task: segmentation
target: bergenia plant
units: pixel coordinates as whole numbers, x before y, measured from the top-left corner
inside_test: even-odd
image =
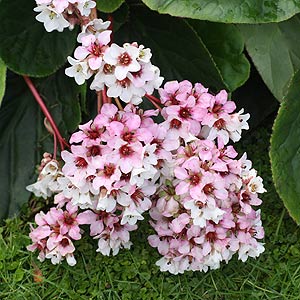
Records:
[[[53,264],[66,260],[69,265],[77,264],[74,254],[76,242],[85,234],[81,225],[89,225],[89,235],[98,241],[97,251],[104,255],[117,255],[122,248],[131,249],[130,232],[137,230],[141,221],[149,214],[153,233],[148,238],[149,244],[156,249],[162,257],[156,263],[161,270],[176,274],[188,271],[205,271],[219,268],[222,261],[228,262],[235,253],[244,262],[250,257],[257,258],[264,250],[263,242],[264,232],[258,207],[262,202],[259,195],[265,191],[262,181],[245,153],[240,157],[231,144],[240,140],[242,131],[249,128],[247,122],[250,116],[242,110],[236,112],[236,106],[224,89],[214,95],[200,83],[193,84],[187,80],[166,82],[161,88],[164,79],[160,75],[160,69],[151,63],[152,53],[150,49],[133,41],[120,45],[113,43],[111,22],[96,18],[95,2],[88,0],[68,1],[36,0],[36,19],[43,23],[47,31],[71,29],[78,23],[82,28],[77,40],[79,44],[72,57],[67,58],[70,65],[65,71],[66,76],[73,77],[78,85],[84,84],[90,79],[90,88],[97,93],[98,114],[95,118],[80,126],[77,132],[73,133],[68,143],[63,139],[50,116],[48,118],[55,141],[59,141],[62,150],[58,160],[55,145],[54,154],[45,153],[39,169],[38,180],[26,188],[38,197],[54,199],[54,206],[47,212],[39,212],[35,217],[36,226],[32,226],[30,236],[32,243],[27,249],[31,251],[37,250],[39,260],[50,259]],[[155,109],[142,109],[143,101],[150,101]]]

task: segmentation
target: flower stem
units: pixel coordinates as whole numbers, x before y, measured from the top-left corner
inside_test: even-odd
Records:
[[[148,97],[146,98],[150,99],[159,104],[162,104],[160,100],[154,96],[152,95],[146,94],[145,97]]]
[[[99,91],[97,91],[97,111],[99,115],[102,105],[102,101],[103,103],[102,98],[102,93]]]
[[[30,78],[26,76],[23,76],[23,77],[31,92],[35,99],[39,105],[42,111],[49,122],[53,130],[54,134],[57,138],[60,144],[61,150],[64,150],[65,146],[69,147],[68,143],[67,143],[61,135],[59,130],[53,118],[45,104],[34,85]]]
[[[120,102],[119,98],[115,97],[117,98],[114,98],[115,101],[120,111],[123,111],[123,108]]]
[[[163,109],[157,104],[157,101],[159,101],[158,99],[153,96],[153,98],[152,97],[151,95],[146,94],[145,96],[153,105],[154,106],[160,111]],[[152,99],[155,98],[156,100]]]

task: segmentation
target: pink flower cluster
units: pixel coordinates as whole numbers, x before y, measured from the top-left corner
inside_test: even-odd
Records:
[[[35,0],[37,5],[33,10],[40,13],[35,17],[38,21],[43,23],[45,28],[48,33],[55,30],[62,32],[66,28],[73,29],[75,24],[80,23],[79,18],[83,19],[86,18],[87,20],[92,8],[96,7],[96,2],[91,0]]]
[[[259,240],[264,236],[259,210],[255,211],[253,207],[262,204],[257,194],[265,192],[262,182],[245,154],[237,160],[237,153],[231,145],[227,145],[230,139],[234,142],[240,139],[242,130],[248,128],[247,120],[250,116],[241,112],[235,113],[235,104],[229,100],[226,91],[213,95],[199,83],[193,85],[187,81],[166,83],[163,89],[159,89],[161,103],[165,105],[161,112],[164,121],[158,125],[151,117],[158,115],[158,111],[151,110],[143,111],[130,103],[121,111],[113,104],[105,103],[94,120],[79,126],[79,130],[70,137],[71,151],[62,151],[61,156],[64,162],[61,170],[57,162],[48,157],[38,181],[27,188],[37,195],[47,197],[55,193],[54,203],[58,205],[45,215],[41,213],[35,220],[39,226],[30,233],[33,243],[29,250],[40,249],[40,258],[47,257],[58,263],[64,256],[73,263],[74,247],[71,240],[79,239],[79,224],[90,224],[90,235],[99,241],[97,251],[105,255],[116,255],[122,247],[129,249],[131,245],[130,232],[137,229],[137,222],[144,219],[144,213],[150,210],[151,224],[156,233],[148,238],[150,245],[157,248],[162,257],[157,263],[161,270],[175,274],[190,270],[198,270],[205,271],[219,267],[222,261],[228,262],[235,252],[243,262],[249,257],[257,257],[265,249]],[[61,229],[64,214],[72,215],[77,229],[70,230]],[[98,59],[89,55],[84,58],[92,65],[99,63]],[[122,76],[129,76],[130,71],[121,71]],[[83,46],[77,51],[88,54]],[[86,211],[80,214],[77,213],[77,207]],[[110,35],[106,29],[99,34]],[[53,246],[53,237],[59,241]],[[89,33],[84,33],[83,37],[89,37]],[[66,204],[67,213],[62,210]],[[62,240],[66,247],[61,246]],[[74,230],[78,233],[73,235]]]
[[[77,263],[73,254],[75,250],[72,240],[77,240],[81,239],[81,235],[79,225],[86,224],[90,224],[89,211],[78,214],[78,208],[70,203],[68,203],[65,210],[52,207],[45,215],[42,211],[35,216],[35,221],[38,226],[37,228],[32,228],[29,235],[32,240],[33,244],[27,247],[28,250],[33,251],[37,249],[39,252],[38,259],[44,262],[45,258],[50,259],[53,264],[58,264],[64,259],[66,259],[68,264],[72,266]]]
[[[235,106],[232,101],[228,101],[226,92],[222,91],[215,96],[209,93],[201,84],[197,84],[193,87],[189,81],[169,82],[160,90],[161,100],[167,106],[161,111],[166,121],[161,125],[169,130],[167,136],[177,137],[181,142],[172,154],[172,158],[168,160],[168,172],[163,174],[160,179],[162,183],[156,194],[155,200],[150,215],[152,219],[151,224],[156,233],[148,238],[150,245],[157,248],[162,257],[157,263],[162,271],[168,271],[174,274],[182,273],[187,270],[202,271],[219,268],[221,261],[228,262],[234,253],[238,252],[239,258],[244,261],[249,257],[257,257],[264,249],[263,244],[256,240],[263,238],[264,234],[260,218],[260,211],[255,211],[252,207],[262,204],[257,194],[265,191],[262,184],[262,180],[251,167],[251,162],[247,159],[245,154],[237,161],[237,153],[232,146],[225,146],[230,138],[234,141],[239,140],[242,129],[248,128],[246,120],[250,116],[244,116],[240,113],[234,113]],[[219,140],[216,146],[215,139]]]
[[[150,94],[161,85],[163,79],[160,75],[160,71],[157,67],[152,65],[150,60],[152,55],[150,49],[136,43],[131,44],[127,43],[121,47],[116,44],[109,45],[110,39],[111,31],[106,29],[109,27],[109,22],[104,22],[100,19],[95,19],[83,27],[83,31],[78,35],[78,41],[82,45],[77,47],[74,53],[74,58],[68,56],[68,61],[72,66],[66,69],[65,74],[74,78],[77,84],[81,85],[94,74],[95,76],[90,88],[97,91],[103,90],[107,86],[107,95],[110,97],[118,97],[126,103],[138,104],[142,102],[142,98],[146,93]]]

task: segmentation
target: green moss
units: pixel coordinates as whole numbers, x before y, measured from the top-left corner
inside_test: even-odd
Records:
[[[268,192],[263,196],[262,217],[266,233],[265,244],[266,251],[256,260],[250,259],[245,263],[232,259],[227,265],[223,264],[221,269],[204,273],[192,272],[176,276],[165,273],[161,273],[155,265],[155,261],[159,258],[158,253],[147,244],[147,235],[151,230],[145,221],[140,231],[133,234],[134,247],[129,251],[123,249],[117,257],[105,257],[95,252],[96,242],[87,237],[78,242],[76,255],[78,263],[75,267],[70,267],[65,263],[54,267],[48,260],[42,264],[37,261],[36,254],[27,252],[29,225],[18,218],[5,221],[6,225],[0,229],[0,299],[14,300],[21,299],[78,299],[82,300],[99,299],[207,299],[226,300],[239,299],[299,299],[300,275],[300,230],[288,215],[275,191],[272,181],[268,152],[271,126],[262,127],[247,135],[237,147],[240,153],[246,150],[255,167],[263,178]],[[42,272],[42,282],[34,282],[34,273],[37,268]]]

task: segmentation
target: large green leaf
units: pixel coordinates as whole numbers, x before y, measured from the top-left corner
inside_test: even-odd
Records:
[[[291,17],[300,11],[300,2],[297,0],[240,0],[141,0],[150,8],[159,12],[159,13],[182,17],[228,23],[260,23],[277,22],[285,20]]]
[[[64,74],[64,70],[60,70],[55,74],[47,78],[38,80],[37,85],[39,91],[46,103],[54,117],[59,127],[62,132],[66,137],[76,129],[81,121],[81,117],[80,100],[79,95],[81,91],[81,87],[76,84],[73,78],[68,77]]]
[[[274,183],[278,193],[282,199],[292,218],[300,225],[300,183],[299,179],[300,173],[300,105],[300,72],[297,72],[293,78],[287,94],[281,106],[273,128],[273,134],[271,140],[271,146],[270,153],[273,176]]]
[[[276,98],[281,101],[295,72],[300,69],[300,49],[299,45],[300,33],[300,16],[296,16],[289,20],[276,24],[252,25],[241,25],[240,28],[244,36],[247,50],[263,79]]]
[[[6,76],[6,66],[2,60],[1,59],[0,57],[0,105],[1,107],[1,103],[5,92]]]
[[[202,82],[203,84],[216,89],[229,88],[224,81],[222,75],[211,54],[196,31],[185,20],[157,14],[141,7],[131,7],[129,22],[118,31],[115,35],[116,43],[131,42],[136,41],[143,44],[147,47],[151,48],[153,55],[152,62],[160,68],[162,76],[167,80],[178,80],[187,79],[193,82]]]
[[[219,69],[225,82],[231,91],[232,91],[244,84],[249,77],[250,69],[250,64],[249,62],[243,53],[244,49],[244,41],[243,37],[235,25],[231,24],[224,24],[193,20],[188,21],[193,27],[201,38],[207,48],[211,54],[216,65]]]
[[[65,63],[67,56],[71,54],[76,44],[76,30],[70,31],[67,28],[63,33],[55,32],[47,33],[42,24],[34,19],[37,14],[32,10],[35,6],[35,1],[31,0],[24,1],[20,0],[13,1],[9,0],[2,0],[0,3],[0,56],[6,64],[8,68],[19,74],[33,76],[37,77],[46,76],[54,72]]]
[[[16,79],[15,76],[9,76],[7,83],[7,92],[0,110],[0,155],[1,159],[0,168],[0,203],[1,207],[0,214],[0,218],[10,215],[19,210],[20,206],[28,200],[30,194],[25,190],[25,186],[33,180],[37,155],[37,138],[38,108],[33,98],[20,78]]]
[[[103,12],[110,13],[116,10],[121,6],[124,1],[125,0],[96,0],[97,5],[97,9]]]
[[[52,137],[48,134],[43,125],[44,118],[37,104],[29,91],[22,78],[10,73],[7,85],[7,91],[2,105],[0,111],[0,154],[1,158],[0,171],[0,204],[2,208],[0,211],[0,219],[4,217],[10,216],[18,211],[21,205],[27,201],[30,195],[25,189],[26,186],[36,180],[36,175],[34,175],[35,165],[39,163],[39,159],[43,151],[53,152],[53,144]],[[76,128],[81,120],[80,107],[78,95],[80,88],[72,79],[65,76],[63,70],[47,78],[36,81],[37,88],[52,115],[59,127],[62,134],[67,138],[69,134]]]

